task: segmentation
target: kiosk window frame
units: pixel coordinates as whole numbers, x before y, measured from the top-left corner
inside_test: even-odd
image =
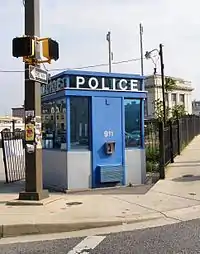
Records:
[[[42,129],[43,133],[42,137],[43,141],[43,148],[46,149],[59,149],[66,150],[66,146],[67,142],[66,138],[67,136],[67,129],[66,108],[66,97],[56,99],[47,101],[48,102],[42,102],[41,108],[42,110]]]
[[[125,141],[125,148],[128,149],[141,148],[142,146],[142,99],[130,98],[124,98],[124,119],[125,131],[124,135]],[[135,121],[134,119],[135,118],[131,115],[135,112],[133,111],[137,111],[136,112],[137,117]],[[134,107],[135,105],[139,105],[136,107],[139,109],[139,113],[137,109],[134,110]],[[126,108],[129,104],[129,108],[130,106],[129,112],[127,112]],[[133,106],[130,104],[133,103]]]
[[[70,108],[70,118],[69,122],[70,126],[70,134],[69,132],[70,137],[69,150],[90,150],[91,146],[91,139],[90,141],[91,133],[91,97],[87,96],[80,96],[76,95],[78,96],[69,96]]]

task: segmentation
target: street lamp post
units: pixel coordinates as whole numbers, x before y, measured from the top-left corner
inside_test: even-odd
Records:
[[[106,36],[106,40],[108,41],[108,53],[109,67],[109,73],[111,73],[112,69],[112,65],[113,55],[111,47],[111,32],[109,31]]]
[[[159,51],[158,49],[154,49],[150,51],[147,51],[145,54],[145,58],[147,59],[151,59],[153,61],[154,65],[154,75],[156,72],[156,63],[153,59],[151,55],[152,55],[153,52],[157,52],[160,58],[161,73],[161,77],[162,93],[163,109],[163,121],[165,126],[166,120],[166,113],[165,96],[165,87],[164,70],[163,53],[163,46],[161,43],[159,46]]]
[[[165,85],[164,74],[164,70],[163,55],[163,46],[161,43],[159,46],[160,50],[159,53],[160,57],[161,73],[162,90],[163,102],[163,109],[164,119],[163,117],[164,121],[164,125],[166,122],[166,112],[165,97]]]

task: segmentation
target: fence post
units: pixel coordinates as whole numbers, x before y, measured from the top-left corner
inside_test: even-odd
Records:
[[[161,122],[159,124],[159,137],[160,159],[160,179],[165,179],[165,149],[164,134],[164,124],[165,123]]]
[[[194,120],[194,138],[196,135],[196,117],[197,116],[193,115],[193,120],[194,118],[193,122]]]
[[[174,151],[173,147],[174,149],[173,144],[173,127],[171,119],[169,122],[170,139],[170,153],[171,157],[170,155],[171,159],[171,163],[174,163]]]
[[[189,120],[187,116],[186,121],[186,142],[187,146],[189,142],[189,127],[188,120]]]
[[[180,121],[178,117],[177,119],[177,135],[178,149],[178,155],[180,155],[181,151],[181,146],[180,131]]]

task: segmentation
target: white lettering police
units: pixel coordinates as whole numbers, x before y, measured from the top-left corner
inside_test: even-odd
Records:
[[[83,89],[102,90],[117,90],[126,91],[124,90],[133,91],[138,91],[138,80],[114,79],[116,78],[108,79],[111,80],[110,85],[106,85],[105,79],[104,77],[100,77],[98,78],[94,77],[86,78],[81,76],[77,76],[76,79],[76,87],[72,87],[78,89]]]
[[[107,77],[93,77],[73,76],[73,75],[66,78],[58,78],[51,81],[46,85],[44,83],[41,87],[41,95],[44,96],[46,95],[55,93],[66,88],[69,89],[83,89],[90,90],[117,91],[136,91],[140,90],[140,88],[139,81],[134,79],[119,79]],[[67,85],[68,82],[68,87]]]

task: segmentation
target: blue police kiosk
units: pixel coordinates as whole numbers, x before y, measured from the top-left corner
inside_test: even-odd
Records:
[[[68,70],[54,76],[48,84],[41,87],[42,105],[43,152],[43,179],[45,188],[51,188],[59,190],[73,190],[114,186],[119,185],[140,184],[144,183],[146,173],[144,139],[144,104],[147,92],[144,89],[144,77],[139,75],[112,73],[82,71]]]

